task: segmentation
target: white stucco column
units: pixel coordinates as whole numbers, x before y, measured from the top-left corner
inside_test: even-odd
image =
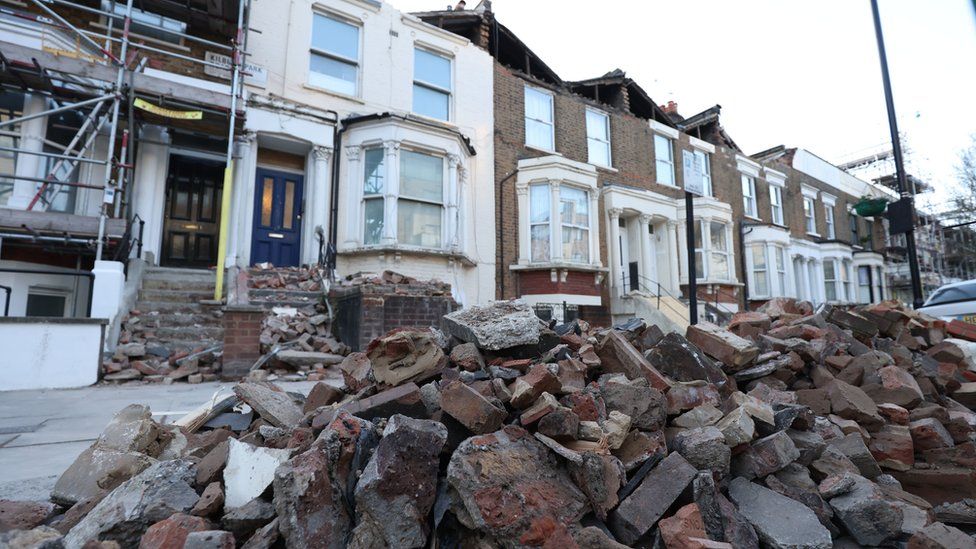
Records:
[[[620,295],[622,286],[621,256],[619,222],[620,216],[623,211],[619,208],[611,208],[609,211],[610,222],[609,233],[611,247],[610,262],[610,269],[612,281],[611,285],[612,295]]]
[[[360,224],[362,185],[360,179],[361,171],[360,166],[361,148],[357,146],[347,146],[345,149],[347,161],[347,185],[345,191],[345,199],[341,202],[345,203],[345,216],[346,224],[344,246],[348,248],[359,247],[363,241],[363,231]]]
[[[694,254],[693,243],[688,243],[687,234],[687,223],[683,221],[679,221],[677,228],[678,250],[678,259],[680,267],[680,272],[684,275],[679,278],[679,282],[675,285],[677,293],[675,295],[681,294],[680,283],[682,277],[687,284],[688,280],[688,260],[689,254]]]
[[[601,265],[599,237],[599,223],[593,223],[591,220],[589,235],[590,241],[589,245],[590,249],[590,263],[594,265]],[[589,203],[589,219],[598,219],[599,203],[599,192],[595,189],[588,191]]]
[[[815,259],[810,262],[811,274],[811,280],[812,290],[816,298],[816,303],[822,303],[826,301],[825,283],[823,276],[823,264],[821,259]]]
[[[768,272],[770,297],[781,297],[786,295],[784,288],[780,287],[779,274],[777,268],[776,246],[771,242],[766,241],[766,246],[767,264]],[[748,273],[746,277],[748,280]]]
[[[44,157],[33,154],[27,154],[26,151],[37,152],[43,152],[44,141],[49,117],[45,116],[26,121],[20,124],[20,134],[18,148],[26,152],[18,154],[16,159],[15,174],[18,177],[38,178],[47,175],[41,173],[44,162]],[[39,183],[35,181],[15,179],[12,193],[8,201],[8,207],[16,209],[26,209],[36,193]],[[47,108],[47,101],[44,96],[31,94],[24,94],[23,116],[44,112]]]
[[[312,174],[309,182],[306,186],[312,194],[306,202],[311,206],[306,209],[304,224],[306,258],[306,262],[313,263],[318,260],[319,244],[316,229],[321,226],[323,237],[327,243],[331,221],[331,211],[330,164],[333,154],[333,148],[315,145],[312,149]]]
[[[397,201],[399,194],[400,171],[399,166],[399,155],[400,143],[396,141],[384,141],[386,176],[384,199],[384,216],[381,243],[385,245],[395,245],[397,240]]]
[[[677,236],[678,224],[676,221],[670,220],[666,223],[667,229],[668,260],[670,280],[670,290],[672,295],[676,296],[680,295],[679,265],[679,253]]]
[[[551,248],[550,253],[551,261],[555,263],[563,261],[563,253],[561,223],[560,180],[552,180],[550,183],[550,220]]]
[[[638,281],[639,288],[657,292],[655,283],[658,279],[654,273],[654,258],[652,252],[651,236],[649,231],[649,227],[651,219],[651,215],[640,215],[638,222],[638,228],[640,235],[641,262],[640,275],[644,279]]]
[[[794,267],[794,259],[788,252],[788,248],[784,247],[782,252],[785,264],[784,267],[786,272],[785,276],[786,280],[785,296],[799,298],[795,285],[796,281]]]
[[[448,175],[446,203],[446,233],[445,248],[449,250],[455,251],[459,248],[458,227],[459,185],[460,187],[459,174],[461,159],[459,155],[452,154],[448,156]]]
[[[799,259],[803,289],[803,299],[815,304],[816,300],[816,297],[813,291],[812,281],[810,279],[810,269],[808,260],[801,256]]]
[[[858,281],[856,277],[857,271],[852,260],[846,262],[848,273],[848,290],[849,294],[848,299],[851,303],[858,303]]]
[[[529,187],[526,185],[518,185],[516,186],[518,221],[518,263],[524,265],[531,262],[531,243],[530,222]]]
[[[248,189],[255,185],[254,174],[250,163],[251,149],[256,138],[255,133],[247,133],[236,139],[234,155],[233,192],[230,212],[222,212],[223,215],[230,215],[230,226],[238,229],[229,231],[227,253],[224,264],[244,267],[249,263],[250,249],[249,232],[244,229],[250,209],[246,207],[247,201],[246,197],[253,197],[253,189]]]
[[[165,185],[168,166],[170,135],[164,126],[146,125],[141,128],[133,182],[133,210],[145,223],[143,238],[143,255],[153,254],[153,263],[158,264],[162,243],[162,230],[165,205]]]

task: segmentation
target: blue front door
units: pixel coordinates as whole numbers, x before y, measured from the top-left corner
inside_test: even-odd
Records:
[[[256,179],[255,200],[251,257],[252,264],[268,262],[276,266],[298,266],[300,261],[303,177],[300,175],[258,168]]]

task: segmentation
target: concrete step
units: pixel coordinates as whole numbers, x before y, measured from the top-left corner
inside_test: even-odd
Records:
[[[148,279],[144,278],[142,284],[142,289],[158,289],[188,291],[204,291],[212,294],[215,286],[215,280],[199,279],[184,279],[156,278]]]
[[[181,339],[177,338],[170,339],[164,338],[158,338],[152,342],[164,346],[172,352],[193,351],[202,348],[210,348],[223,343],[222,339],[192,338]]]
[[[218,340],[222,340],[223,336],[223,327],[208,326],[200,325],[188,325],[186,326],[178,326],[160,327],[153,330],[157,338],[161,340],[185,340],[195,338],[199,339]]]
[[[213,293],[199,290],[193,291],[158,289],[150,289],[142,288],[139,293],[139,301],[197,302],[213,298]]]
[[[189,301],[185,302],[177,301],[159,301],[144,299],[140,299],[136,304],[134,308],[144,314],[155,311],[162,314],[179,313],[204,313],[208,307],[203,305],[197,301]]]
[[[304,299],[317,300],[324,294],[319,291],[310,292],[310,291],[293,290],[277,289],[249,289],[248,294],[252,297],[281,297],[296,301]]]
[[[206,311],[200,312],[182,312],[178,311],[169,313],[154,311],[140,316],[140,326],[152,327],[183,326],[201,325],[206,326],[222,326],[222,318],[214,316],[211,312]]]

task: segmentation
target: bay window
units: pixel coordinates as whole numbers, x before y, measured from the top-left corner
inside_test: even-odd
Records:
[[[758,210],[757,205],[755,179],[754,177],[748,175],[742,174],[741,179],[742,190],[743,196],[744,214],[749,217],[756,218]]]
[[[407,150],[400,152],[400,192],[397,204],[397,241],[404,244],[432,248],[441,247],[443,213],[444,175],[444,158]]]
[[[827,259],[823,261],[823,268],[825,292],[826,301],[831,302],[838,301],[838,289],[837,285],[838,281],[837,276],[837,268],[836,261],[832,259]]]
[[[717,221],[699,220],[697,229],[695,233],[695,244],[694,248],[697,280],[716,280],[720,281],[731,280],[731,257],[730,248],[727,236],[727,224]]]
[[[590,109],[586,109],[586,123],[588,158],[588,163],[606,167],[611,167],[610,121],[608,114]]]
[[[450,119],[450,108],[452,88],[452,62],[450,58],[421,48],[415,48],[414,63],[413,112],[418,114],[445,121]]]
[[[672,144],[671,140],[665,136],[655,133],[654,137],[655,153],[656,171],[657,183],[675,187],[674,158]]]
[[[770,193],[771,211],[772,223],[779,225],[785,225],[783,211],[782,187],[775,185],[769,185]]]
[[[857,271],[858,279],[858,301],[861,303],[873,303],[872,288],[872,270],[870,266],[859,266]]]
[[[336,92],[353,96],[358,95],[360,27],[332,16],[321,13],[314,13],[310,52],[309,83]]]
[[[814,207],[814,198],[804,196],[803,200],[803,204],[805,220],[806,233],[815,235],[816,231]]]
[[[787,291],[786,256],[786,252],[784,248],[779,246],[774,247],[775,253],[775,264],[779,295],[782,296],[787,296]]]
[[[550,188],[548,184],[536,184],[530,186],[530,221],[531,247],[531,262],[544,262],[550,259],[551,240],[550,205]]]
[[[590,194],[587,190],[574,186],[563,184],[536,183],[529,185],[529,212],[530,262],[541,263],[554,260],[564,262],[586,264],[590,262],[591,230]],[[554,218],[552,209],[553,201],[558,201],[558,218]]]
[[[549,151],[555,150],[554,143],[554,125],[553,98],[552,94],[527,86],[524,93],[525,105],[525,123],[526,145]]]
[[[752,261],[752,289],[754,297],[767,297],[770,295],[769,274],[767,259],[766,248],[765,244],[754,244],[749,247]]]
[[[363,194],[364,198],[364,245],[375,245],[380,243],[383,231],[384,215],[384,199],[383,195],[385,190],[384,180],[385,173],[384,156],[386,151],[382,148],[372,148],[366,150],[364,156],[365,170]]]
[[[587,191],[573,187],[563,186],[560,190],[562,245],[562,256],[565,261],[576,263],[589,263],[589,200]]]

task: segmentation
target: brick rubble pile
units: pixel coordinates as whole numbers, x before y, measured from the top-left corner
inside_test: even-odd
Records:
[[[221,349],[219,345],[211,346],[202,344],[194,349],[174,351],[157,342],[137,325],[133,325],[131,333],[124,333],[112,356],[102,363],[103,381],[121,383],[136,381],[155,383],[171,383],[177,381],[196,383],[215,381],[219,378],[221,366]],[[132,311],[129,318],[139,318],[140,311]]]
[[[976,326],[942,322],[888,303],[847,310],[776,298],[757,312],[737,314],[728,330],[705,323],[668,335],[638,320],[605,331],[580,322],[549,327],[539,321],[524,302],[502,302],[445,316],[446,334],[430,328],[394,330],[338,362],[342,380],[317,383],[306,398],[264,381],[248,380],[236,385],[228,406],[207,407],[172,426],[155,423],[146,407],[133,405],[121,411],[96,442],[58,479],[50,502],[0,502],[0,544],[47,540],[51,547],[235,547],[518,547],[817,548],[875,546],[922,548],[976,547],[976,352]]]

